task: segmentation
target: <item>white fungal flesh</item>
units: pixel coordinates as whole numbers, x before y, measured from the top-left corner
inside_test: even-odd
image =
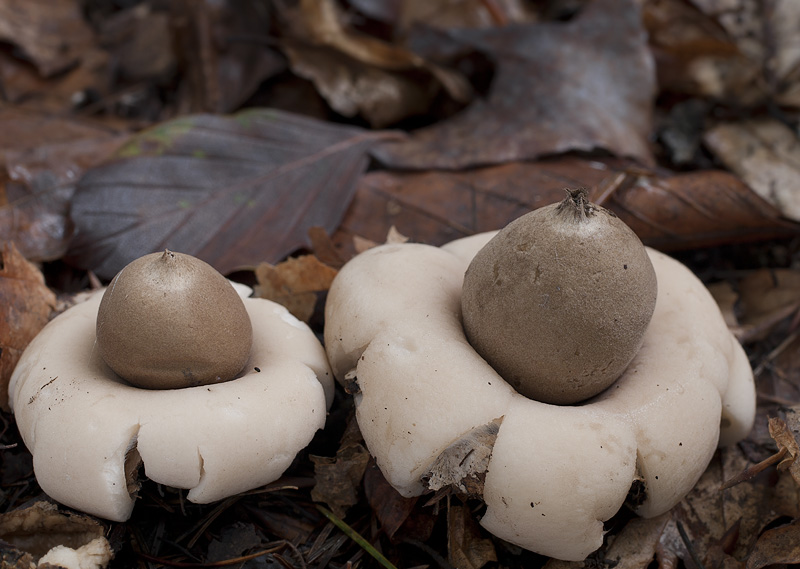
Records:
[[[669,509],[691,489],[705,469],[718,443],[731,444],[748,434],[755,416],[755,398],[752,373],[744,352],[727,329],[715,303],[697,277],[679,263],[656,251],[648,251],[657,274],[659,291],[655,312],[642,348],[623,376],[609,389],[593,399],[576,406],[552,406],[519,396],[467,343],[459,319],[459,296],[464,272],[473,255],[492,237],[491,233],[456,241],[441,248],[409,244],[380,246],[355,257],[336,277],[327,299],[325,340],[332,368],[340,380],[353,369],[360,391],[356,398],[358,421],[368,446],[389,482],[407,497],[424,492],[421,478],[447,446],[476,428],[503,417],[485,478],[484,497],[488,509],[480,523],[495,535],[536,552],[566,560],[582,560],[603,543],[603,524],[621,508],[634,480],[643,480],[646,498],[637,511],[643,516],[655,516]]]
[[[244,299],[253,327],[253,352],[242,376],[226,383],[173,390],[147,390],[129,386],[114,376],[94,348],[95,322],[101,293],[72,308],[49,323],[26,349],[10,381],[10,399],[22,438],[33,455],[35,475],[43,490],[58,502],[111,520],[122,521],[130,516],[134,503],[126,482],[126,457],[140,455],[147,478],[169,486],[189,489],[188,500],[205,504],[265,484],[278,478],[323,425],[333,394],[333,381],[322,346],[308,327],[298,325],[283,307],[264,299]]]

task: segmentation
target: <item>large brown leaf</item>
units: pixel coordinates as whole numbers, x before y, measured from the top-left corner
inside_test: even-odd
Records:
[[[565,187],[588,187],[592,201],[601,202],[620,216],[646,243],[662,249],[692,248],[736,241],[797,233],[800,226],[784,220],[776,210],[762,200],[733,176],[722,171],[706,171],[675,175],[659,175],[650,171],[629,170],[619,163],[567,157],[531,163],[515,163],[456,173],[444,172],[410,173],[375,172],[363,177],[351,207],[334,239],[348,249],[350,238],[356,235],[379,242],[384,240],[389,228],[393,226],[413,240],[438,245],[453,239],[499,228],[528,211],[563,199]]]
[[[229,117],[203,115],[180,118],[145,131],[120,150],[122,158],[90,171],[80,182],[73,202],[72,215],[77,230],[67,258],[77,266],[93,270],[102,278],[110,278],[131,260],[153,251],[168,248],[198,256],[224,273],[265,261],[275,263],[305,243],[308,229],[317,225],[331,232],[338,224],[355,190],[355,183],[367,164],[366,151],[376,136],[356,128],[341,127],[273,110],[248,110]]]
[[[422,169],[433,168],[454,169],[521,160],[573,150],[589,151],[601,148],[619,155],[634,157],[646,163],[652,162],[648,141],[651,127],[651,105],[655,90],[654,67],[636,4],[633,0],[594,0],[571,22],[517,25],[475,30],[449,30],[450,38],[485,53],[497,62],[497,71],[488,99],[477,101],[461,114],[439,124],[417,131],[408,141],[383,144],[376,152],[377,158],[392,167]]]

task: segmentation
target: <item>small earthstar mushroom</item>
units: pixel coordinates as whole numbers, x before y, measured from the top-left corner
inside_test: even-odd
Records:
[[[264,299],[249,298],[250,288],[232,284],[202,262],[174,252],[151,255],[121,271],[104,294],[101,290],[53,319],[26,348],[12,375],[9,386],[10,401],[23,441],[31,452],[36,479],[47,495],[66,505],[116,522],[128,519],[135,504],[140,466],[150,480],[176,488],[188,489],[187,499],[198,504],[212,502],[268,483],[278,478],[323,425],[333,397],[333,380],[323,348],[312,331],[280,305]]]
[[[249,358],[252,344],[252,326],[243,302],[229,282],[211,266],[195,257],[167,250],[138,258],[122,269],[112,280],[103,296],[97,316],[97,346],[103,359],[115,373],[133,385],[144,388],[167,389],[223,382],[234,378],[243,368]]]
[[[755,393],[752,373],[746,354],[727,328],[716,303],[700,281],[682,264],[654,250],[621,247],[626,258],[620,270],[611,258],[613,279],[634,268],[647,286],[635,315],[637,329],[646,320],[640,346],[617,379],[597,395],[574,405],[545,403],[522,395],[469,342],[462,323],[462,286],[467,268],[497,233],[486,233],[452,242],[440,248],[412,243],[383,245],[359,254],[341,269],[329,290],[326,306],[325,345],[334,374],[355,392],[356,416],[367,446],[389,483],[406,497],[446,488],[483,499],[487,507],[480,524],[500,538],[536,552],[563,560],[582,560],[603,544],[604,525],[626,502],[637,514],[651,518],[669,510],[693,488],[719,445],[736,443],[747,435],[755,417]],[[540,265],[540,277],[554,287],[562,285],[541,270],[555,271],[559,262],[570,263],[561,246],[548,249],[554,258]],[[576,289],[568,292],[595,306],[605,304]],[[511,255],[527,265],[526,276],[537,267],[519,251]],[[651,265],[658,286],[651,318],[652,290]],[[504,264],[498,277],[505,280],[517,272]],[[571,234],[594,234],[590,225],[582,225]],[[583,344],[604,341],[575,330],[583,336]],[[581,281],[592,280],[582,260]],[[492,262],[479,261],[494,278]],[[553,378],[555,386],[571,377]],[[579,314],[592,308],[578,306]]]

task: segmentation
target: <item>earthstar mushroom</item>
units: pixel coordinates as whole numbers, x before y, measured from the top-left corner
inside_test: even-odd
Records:
[[[266,484],[278,478],[323,425],[333,397],[333,381],[323,348],[311,330],[280,305],[264,299],[242,298],[252,329],[252,347],[242,372],[232,381],[174,389],[144,389],[132,385],[113,372],[103,360],[96,345],[96,320],[104,291],[100,291],[53,319],[27,347],[12,375],[9,386],[10,402],[23,440],[32,454],[36,479],[47,494],[63,504],[110,520],[125,521],[132,513],[137,487],[135,474],[141,463],[148,478],[161,484],[189,490],[186,498],[195,503],[207,503]],[[237,287],[243,297],[251,292],[245,287]]]
[[[223,382],[234,378],[243,368],[249,358],[252,345],[252,325],[242,300],[227,280],[208,264],[192,256],[166,250],[162,253],[149,254],[132,261],[115,276],[104,293],[97,315],[97,347],[104,360],[114,372],[136,387],[167,389]]]
[[[641,347],[620,378],[603,392],[579,405],[555,405],[529,399],[515,391],[469,344],[461,325],[462,280],[469,263],[495,232],[458,240],[439,248],[420,244],[382,245],[360,254],[343,267],[329,291],[326,309],[325,345],[335,377],[356,382],[356,416],[367,445],[388,481],[405,497],[424,493],[432,481],[448,480],[454,486],[467,477],[479,480],[487,508],[480,524],[499,537],[533,551],[563,560],[581,560],[603,544],[603,524],[622,507],[635,480],[643,489],[643,499],[633,507],[641,516],[655,516],[670,509],[692,488],[708,464],[718,444],[732,444],[748,434],[755,416],[755,400],[752,372],[743,350],[728,330],[712,297],[698,279],[680,263],[654,250],[646,250],[659,283],[655,307]],[[443,473],[440,465],[461,463],[448,457],[450,452],[464,452],[466,469]],[[469,449],[472,440],[491,447]],[[473,455],[489,456],[488,460],[470,460]]]
[[[475,255],[465,273],[461,300],[463,324],[469,342],[518,392],[538,401],[561,404],[573,404],[600,393],[619,377],[638,351],[655,306],[657,286],[654,270],[642,243],[632,230],[613,213],[588,201],[586,189],[570,190],[564,201],[540,208],[518,218],[501,230]]]

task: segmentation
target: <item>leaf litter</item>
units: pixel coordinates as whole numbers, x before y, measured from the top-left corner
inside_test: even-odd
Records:
[[[457,494],[406,499],[390,488],[354,430],[348,395],[339,390],[327,427],[280,481],[211,506],[189,504],[184,492],[143,481],[140,506],[127,524],[99,523],[115,556],[111,567],[147,562],[171,565],[378,566],[374,552],[395,566],[532,567],[584,566],[755,567],[798,562],[797,408],[800,404],[797,278],[798,250],[794,179],[798,122],[797,7],[790,1],[771,2],[769,11],[753,0],[733,0],[721,11],[717,2],[670,0],[614,3],[603,0],[520,8],[514,0],[462,2],[454,12],[450,0],[409,3],[396,11],[361,1],[264,5],[247,1],[139,3],[125,9],[100,0],[84,5],[67,1],[49,13],[39,1],[0,0],[0,13],[16,13],[0,29],[11,50],[0,49],[2,131],[4,240],[14,240],[28,260],[41,261],[52,288],[54,271],[107,280],[127,259],[179,240],[227,273],[235,271],[303,316],[319,310],[335,269],[357,252],[386,240],[391,228],[413,241],[437,244],[498,226],[561,195],[565,186],[583,186],[636,230],[648,244],[673,252],[717,288],[729,323],[746,344],[757,374],[760,413],[752,435],[735,447],[721,450],[693,492],[666,516],[642,521],[623,511],[607,523],[607,544],[584,563],[567,564],[541,558],[494,539],[474,523],[483,513],[479,502]],[[56,305],[36,268],[4,248],[4,272],[14,266],[27,275],[18,299],[4,304],[8,346],[23,347]],[[6,513],[41,496],[10,416],[3,414],[0,500]],[[4,549],[5,564],[28,567],[35,557],[20,549]],[[73,222],[76,230],[68,257],[77,269],[61,264]],[[30,324],[10,318],[23,303]],[[218,204],[239,191],[240,200],[227,210]],[[393,125],[408,129],[408,135],[374,129]],[[42,28],[62,30],[39,42]],[[472,100],[456,86],[469,80]],[[721,485],[744,474],[742,481],[721,491]],[[283,28],[287,15],[301,27]]]

